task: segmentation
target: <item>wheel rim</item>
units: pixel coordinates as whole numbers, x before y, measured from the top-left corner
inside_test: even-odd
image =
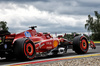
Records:
[[[33,55],[34,51],[33,46],[31,43],[28,43],[26,46],[26,52],[29,56]]]
[[[81,47],[84,51],[85,50],[87,49],[87,43],[85,39],[84,38],[81,42]]]
[[[86,40],[82,40],[82,46],[84,50],[85,48],[86,50],[87,46]]]

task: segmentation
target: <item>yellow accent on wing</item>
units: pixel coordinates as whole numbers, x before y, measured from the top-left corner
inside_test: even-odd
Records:
[[[53,43],[54,47],[54,48],[58,46],[59,42],[56,40],[55,39]]]

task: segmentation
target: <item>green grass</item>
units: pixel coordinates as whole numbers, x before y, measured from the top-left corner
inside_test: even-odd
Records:
[[[100,41],[92,41],[95,42],[100,42]]]
[[[100,41],[92,41],[95,43],[100,43]],[[88,41],[89,43],[91,42],[89,41]]]

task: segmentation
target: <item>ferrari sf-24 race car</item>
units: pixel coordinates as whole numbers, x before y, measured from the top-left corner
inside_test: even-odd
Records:
[[[42,56],[44,55],[48,55],[65,54],[67,51],[67,49],[71,49],[77,53],[78,54],[83,54],[87,53],[89,46],[88,40],[87,40],[85,36],[78,36],[74,37],[73,41],[68,41],[67,39],[61,38],[63,36],[58,36],[57,38],[53,38],[50,34],[51,33],[48,33],[36,32],[35,28],[37,27],[35,26],[29,27],[32,28],[28,30],[17,34],[13,33],[15,34],[11,34],[10,32],[6,31],[0,31],[0,57],[6,57],[6,59],[9,59],[15,57],[13,58],[19,59],[30,60],[34,59],[34,57]],[[96,48],[94,43],[92,42],[94,41],[90,41],[90,44],[91,48],[95,49]]]

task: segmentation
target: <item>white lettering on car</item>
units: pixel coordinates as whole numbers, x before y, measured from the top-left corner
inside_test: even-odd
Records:
[[[47,47],[47,49],[52,49],[52,46],[48,46],[50,47]]]
[[[51,45],[53,43],[51,42],[46,42],[47,45]]]

